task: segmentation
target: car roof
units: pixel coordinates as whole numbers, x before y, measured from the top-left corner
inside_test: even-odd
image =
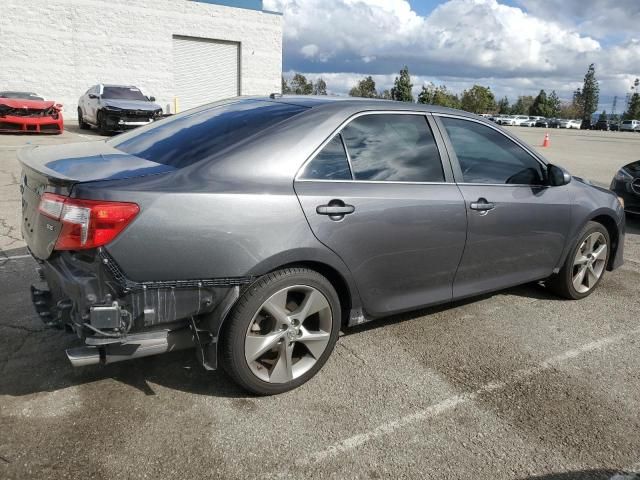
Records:
[[[103,87],[107,87],[114,88],[112,87],[123,88],[139,88],[136,86],[132,85],[128,85],[110,84],[97,84],[100,85]]]
[[[252,97],[254,98],[273,102],[286,103],[316,109],[323,109],[332,110],[341,109],[348,110],[357,109],[365,111],[370,110],[407,111],[422,111],[426,113],[445,113],[465,116],[486,120],[484,117],[465,111],[434,105],[379,99],[354,97],[326,95],[273,95],[269,97]]]

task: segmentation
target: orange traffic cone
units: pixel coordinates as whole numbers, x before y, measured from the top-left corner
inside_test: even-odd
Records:
[[[542,147],[549,147],[550,145],[549,133],[547,132],[545,135],[543,142]]]

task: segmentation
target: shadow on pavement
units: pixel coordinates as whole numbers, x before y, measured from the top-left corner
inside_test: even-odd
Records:
[[[93,136],[97,139],[104,138],[108,138],[101,135],[94,129],[81,129],[78,124],[74,123],[66,123],[65,126],[65,130],[72,133],[84,135],[89,136]]]
[[[601,469],[597,470],[586,470],[551,474],[529,477],[522,477],[522,480],[601,480],[640,480],[640,474],[611,469]]]
[[[626,217],[626,233],[634,235],[640,235],[640,216],[633,215],[627,214]]]

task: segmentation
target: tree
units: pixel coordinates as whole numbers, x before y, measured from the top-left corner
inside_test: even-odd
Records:
[[[378,98],[388,100],[392,100],[392,98],[391,93],[389,89],[385,89],[384,91],[379,94]]]
[[[495,98],[489,87],[485,87],[478,85],[474,85],[471,89],[463,91],[461,101],[461,107],[463,110],[475,113],[484,113],[491,112],[496,110],[496,105]]]
[[[518,115],[529,115],[529,111],[534,102],[534,97],[528,95],[526,96],[519,96],[516,102],[512,105],[511,110],[511,114]]]
[[[543,88],[535,98],[529,110],[529,115],[534,116],[550,117],[549,110],[548,98]]]
[[[575,118],[579,118],[580,116],[575,103],[573,102],[562,102],[559,108],[557,115],[558,118],[568,118],[566,119]]]
[[[291,93],[298,95],[311,95],[314,89],[312,81],[307,81],[307,78],[303,75],[299,73],[296,73],[290,82],[289,86],[290,86]]]
[[[624,115],[624,119],[629,120],[635,119],[640,120],[640,79],[636,78],[634,85],[630,88],[635,91],[631,96],[629,101],[628,108]]]
[[[412,92],[413,84],[411,83],[411,79],[408,68],[406,65],[400,70],[400,76],[395,78],[394,86],[391,90],[391,95],[392,99],[398,101],[411,102],[415,101]]]
[[[548,117],[554,118],[558,116],[560,111],[561,106],[561,102],[554,89],[549,96],[547,100],[548,110]]]
[[[575,112],[575,118],[583,118],[584,112],[584,100],[582,90],[578,87],[573,93],[572,107]]]
[[[505,96],[499,101],[497,105],[497,109],[499,114],[509,114],[510,110],[510,106],[508,98]]]
[[[374,81],[371,76],[368,76],[358,82],[359,83],[350,90],[349,95],[354,97],[373,98],[377,98],[378,96],[376,89],[376,85]]]
[[[591,126],[591,119],[593,114],[597,109],[599,101],[599,86],[595,76],[595,65],[591,63],[585,76],[581,94],[582,106],[582,129],[589,129]]]
[[[281,83],[282,81],[281,88],[281,92],[283,95],[286,94],[290,94],[291,92],[291,90],[286,79],[285,80],[284,76],[281,76]]]
[[[450,92],[445,85],[437,86],[431,83],[427,85],[423,85],[422,89],[418,97],[418,103],[437,105],[452,108],[460,108],[460,101],[457,95]]]
[[[600,114],[598,120],[599,121],[606,121],[608,118],[606,110],[603,110]]]
[[[321,78],[319,78],[316,82],[313,87],[313,94],[316,95],[327,95],[327,86],[325,81]]]
[[[420,93],[418,96],[417,102],[421,104],[433,104],[433,100],[436,87],[432,82],[427,86],[423,85]]]

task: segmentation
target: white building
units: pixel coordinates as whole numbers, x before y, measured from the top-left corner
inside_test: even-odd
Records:
[[[174,112],[175,104],[180,111],[211,101],[238,95],[263,95],[280,91],[282,64],[282,16],[277,13],[262,11],[262,0],[2,0],[0,19],[0,90],[34,91],[49,99],[64,104],[65,119],[76,118],[77,99],[91,86],[100,83],[136,85],[148,96],[153,96],[166,111]]]

